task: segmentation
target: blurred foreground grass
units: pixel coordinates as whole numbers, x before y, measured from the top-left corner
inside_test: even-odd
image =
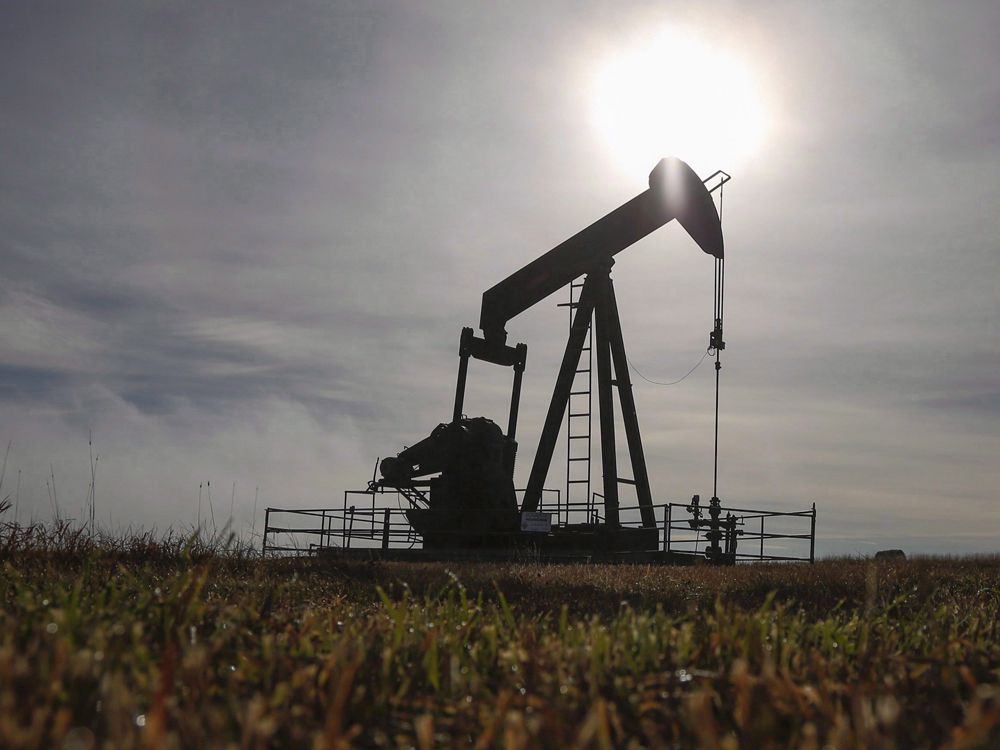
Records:
[[[618,566],[332,564],[314,560],[260,560],[248,552],[149,536],[93,540],[80,533],[20,529],[9,524],[0,531],[0,747],[235,748],[443,747],[966,748],[1000,748],[1000,558],[932,559],[877,565],[856,559],[807,565],[685,569]]]

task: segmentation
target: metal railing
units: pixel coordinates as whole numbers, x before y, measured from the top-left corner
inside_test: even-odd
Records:
[[[326,548],[414,548],[422,539],[413,528],[405,514],[411,507],[403,494],[399,491],[382,489],[377,491],[365,490],[345,490],[341,507],[314,508],[310,509],[267,508],[265,512],[265,524],[262,547],[262,553],[309,553]],[[570,510],[562,501],[561,492],[557,489],[543,489],[537,511],[551,513],[557,518],[569,518]],[[519,505],[525,490],[516,490]],[[465,530],[456,530],[454,534],[466,534]],[[485,532],[479,536],[491,536],[491,532]],[[502,536],[508,532],[497,532],[495,536]],[[425,514],[435,512],[422,509]]]
[[[771,511],[720,506],[720,519],[726,514],[735,514],[737,521],[737,550],[735,554],[736,561],[807,561],[811,563],[815,561],[815,542],[816,510],[814,502],[810,509],[801,511]],[[700,545],[708,543],[703,532],[704,522],[698,527],[693,526],[688,504],[668,503],[664,506],[663,543],[665,551],[689,552],[697,555],[701,552]],[[794,527],[804,527],[807,522],[809,528],[773,531],[775,522],[789,523]],[[746,542],[760,542],[752,548],[756,551],[740,551],[740,544],[746,549]],[[778,550],[791,550],[784,553],[773,551],[774,545],[779,542]],[[765,552],[765,542],[771,545],[771,549]],[[769,531],[767,526],[769,520],[772,524]],[[808,554],[804,549],[808,542]]]
[[[262,550],[264,554],[312,553],[324,549],[420,549],[422,536],[415,531],[406,515],[409,505],[400,493],[393,491],[346,491],[341,507],[306,509],[266,508]],[[734,514],[737,539],[734,561],[814,561],[816,512],[814,503],[811,509],[802,511],[771,511],[726,507],[719,508],[722,514]],[[688,504],[664,503],[653,506],[658,523],[657,551],[692,556],[702,555],[707,544],[704,529],[706,522],[693,526]],[[550,513],[553,530],[572,528],[577,531],[603,524],[598,493],[593,493],[588,502],[564,503],[558,490],[545,490],[543,495],[549,501],[540,503],[539,512]],[[456,528],[436,531],[437,536],[476,536],[481,542],[493,537],[510,537],[510,532]],[[639,507],[620,507],[620,525],[624,528],[642,528]],[[433,515],[434,511],[422,509],[421,513]]]

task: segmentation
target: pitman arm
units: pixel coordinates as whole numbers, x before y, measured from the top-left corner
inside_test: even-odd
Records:
[[[721,222],[710,194],[700,178],[685,162],[675,158],[662,159],[649,175],[649,189],[645,191],[511,275],[484,293],[481,311],[480,327],[490,349],[506,342],[505,324],[509,320],[652,232],[676,218],[705,253],[721,259],[724,255]]]

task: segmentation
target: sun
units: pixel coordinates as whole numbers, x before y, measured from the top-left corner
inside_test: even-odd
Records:
[[[598,66],[591,92],[591,113],[593,125],[607,145],[615,162],[628,173],[646,173],[663,156],[676,156],[688,162],[699,173],[707,174],[716,169],[734,170],[759,149],[766,130],[765,113],[758,88],[748,64],[726,50],[679,30],[665,30],[647,39],[626,52],[615,55]]]

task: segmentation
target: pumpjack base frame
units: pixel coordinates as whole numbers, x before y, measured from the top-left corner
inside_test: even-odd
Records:
[[[622,563],[676,565],[729,565],[756,562],[814,562],[816,533],[816,506],[800,511],[770,511],[718,506],[720,530],[734,532],[733,541],[742,539],[741,552],[727,540],[721,554],[710,554],[712,523],[692,511],[694,504],[670,503],[655,506],[663,520],[656,527],[608,524],[603,518],[581,523],[561,522],[533,530],[530,525],[545,523],[541,516],[521,520],[529,528],[489,531],[494,525],[478,528],[444,523],[430,535],[422,533],[409,522],[409,509],[375,505],[380,493],[368,491],[346,491],[342,507],[299,509],[266,507],[265,512],[262,555],[308,555],[325,559],[424,561],[474,561],[528,563]],[[731,530],[730,515],[737,515],[737,526]],[[808,554],[793,554],[807,544]],[[352,503],[357,498],[369,505]]]
[[[525,547],[502,549],[458,548],[443,550],[412,549],[348,548],[331,547],[318,549],[315,554],[321,560],[385,561],[402,562],[453,562],[572,564],[590,564],[594,563],[689,566],[709,564],[703,556],[689,553],[660,551],[602,552],[579,550],[556,550],[525,546]]]
[[[705,562],[703,556],[659,550],[659,530],[655,528],[610,527],[605,524],[570,524],[545,533],[524,532],[520,531],[498,534],[482,539],[479,544],[469,544],[469,535],[458,535],[450,544],[447,537],[435,536],[425,537],[423,548],[352,548],[334,547],[317,550],[317,554],[326,559],[394,560],[405,561],[455,561],[585,563],[589,562],[691,565]]]

